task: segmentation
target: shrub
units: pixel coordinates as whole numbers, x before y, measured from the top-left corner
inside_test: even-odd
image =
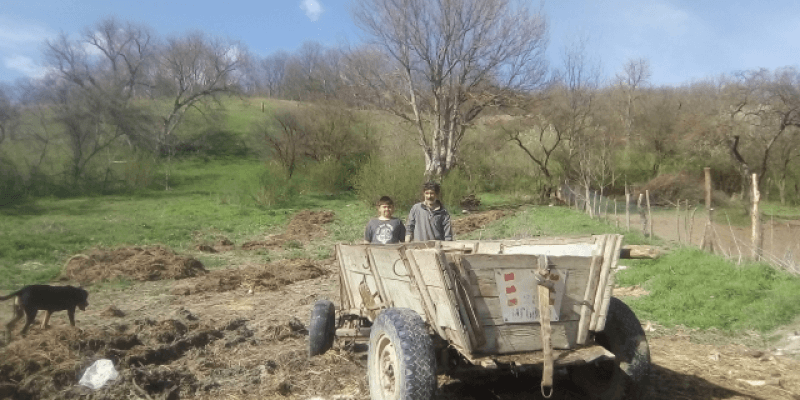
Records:
[[[475,189],[464,172],[459,169],[455,169],[450,171],[448,175],[442,181],[441,201],[450,213],[461,213],[461,203],[467,195],[475,193]]]
[[[420,200],[421,186],[424,181],[424,166],[419,160],[412,158],[403,158],[399,159],[390,157],[385,158],[372,157],[363,164],[353,178],[352,183],[357,195],[357,198],[369,206],[373,206],[381,196],[386,195],[393,198],[396,208],[407,209]]]
[[[262,206],[269,207],[284,205],[292,202],[297,199],[299,192],[298,183],[288,178],[286,173],[282,166],[278,163],[273,161],[265,164],[266,168],[260,177],[260,187],[253,197],[256,203]]]

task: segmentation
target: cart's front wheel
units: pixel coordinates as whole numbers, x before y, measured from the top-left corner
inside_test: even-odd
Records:
[[[614,353],[616,360],[590,364],[573,368],[571,372],[572,380],[589,394],[595,398],[603,400],[631,400],[644,398],[650,369],[650,360],[649,347],[645,334],[638,319],[630,308],[620,300],[612,297],[610,304],[604,331],[596,334],[595,338],[597,343]]]
[[[335,335],[335,312],[334,305],[331,301],[325,300],[319,300],[313,306],[309,328],[309,355],[314,356],[323,354],[332,347]]]
[[[368,373],[371,398],[375,400],[426,400],[432,397],[436,387],[436,369],[433,343],[422,318],[414,310],[399,308],[391,308],[382,312],[376,319],[371,329],[368,358]]]

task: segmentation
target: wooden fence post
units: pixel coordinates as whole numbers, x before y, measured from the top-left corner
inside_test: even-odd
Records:
[[[637,203],[637,207],[642,225],[642,232],[643,236],[647,237],[647,216],[644,208],[643,207],[643,200],[644,194],[640,192]]]
[[[752,177],[752,202],[753,200],[752,209],[752,256],[755,261],[760,260],[762,253],[762,245],[761,222],[759,210],[760,194],[758,183],[757,174],[753,172]]]
[[[630,231],[630,212],[629,208],[630,200],[630,196],[631,196],[629,188],[627,184],[625,184],[625,195],[626,205],[625,209],[626,215],[626,225],[627,231]]]
[[[650,203],[649,190],[645,191],[647,203],[648,223],[648,227],[649,237],[652,238],[653,236],[653,231],[652,218],[651,207]]]
[[[681,200],[679,199],[677,200],[676,211],[676,226],[677,240],[680,245],[681,242],[680,220],[681,215],[680,213],[681,209]]]
[[[705,199],[707,212],[708,216],[705,227],[702,240],[700,244],[701,251],[707,249],[712,253],[714,252],[713,225],[713,209],[711,206],[711,186],[712,188],[711,181],[710,167],[704,167],[705,177]]]

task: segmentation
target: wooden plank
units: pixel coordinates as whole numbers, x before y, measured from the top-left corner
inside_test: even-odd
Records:
[[[614,252],[614,259],[612,262],[612,266],[608,281],[604,289],[602,306],[595,329],[599,332],[604,330],[606,320],[615,282],[615,275],[620,254],[621,245],[623,238],[621,235],[617,235],[617,240]]]
[[[604,251],[603,262],[601,268],[600,276],[598,282],[598,286],[593,303],[594,307],[589,328],[590,331],[596,331],[597,321],[600,313],[605,312],[603,309],[603,297],[605,292],[604,289],[609,280],[608,277],[611,272],[611,269],[614,258],[613,250],[617,249],[618,254],[618,249],[616,245],[618,239],[618,235],[608,235],[608,239],[605,246]]]
[[[427,288],[436,310],[437,317],[436,321],[437,325],[453,329],[458,329],[460,324],[456,323],[456,317],[450,308],[451,304],[446,290],[438,287],[430,286]]]
[[[340,310],[347,310],[353,308],[353,300],[351,296],[355,293],[350,289],[349,283],[345,276],[347,271],[342,262],[342,256],[341,249],[342,245],[336,245],[335,248],[337,259],[339,263],[340,303]]]
[[[579,365],[601,360],[615,360],[614,354],[606,349],[599,345],[593,345],[571,350],[553,350],[555,366],[560,366]],[[543,352],[529,352],[521,354],[496,356],[490,358],[499,363],[514,363],[520,365],[534,365],[543,363]]]
[[[486,326],[504,325],[506,323],[503,318],[499,297],[475,297],[473,304],[479,321],[481,325]],[[565,295],[562,300],[559,318],[560,321],[578,321],[580,317],[581,303],[582,299]]]
[[[504,354],[542,350],[541,333],[539,323],[534,324],[485,326],[484,331],[487,340],[486,344],[477,349],[477,354]],[[551,341],[554,349],[569,349],[575,347],[577,335],[577,321],[560,321],[551,323],[552,330]]]
[[[409,253],[413,254],[413,257],[419,269],[420,275],[425,285],[443,288],[449,288],[445,283],[439,265],[439,259],[438,252],[433,249],[421,249],[419,250],[410,250]]]
[[[375,261],[371,252],[367,248],[367,252],[370,270],[375,278],[378,290],[377,292],[384,307],[389,307],[394,306],[393,299],[389,295],[386,290],[384,286],[382,277],[378,271]]]
[[[426,315],[420,294],[416,290],[412,290],[410,282],[406,280],[384,279],[383,282],[387,295],[392,301],[394,307],[408,308],[413,310],[423,317]]]
[[[482,241],[477,244],[477,248],[475,252],[477,254],[500,254],[502,247],[502,242],[496,241],[498,242],[488,241]]]
[[[510,246],[504,245],[503,250],[503,254],[521,254],[538,255],[591,257],[594,249],[595,245],[591,243],[581,242],[582,243],[560,244],[522,244],[514,246]]]
[[[470,284],[469,290],[471,295],[475,297],[496,297],[498,296],[494,270],[484,269],[482,270],[473,270],[467,272],[467,280]],[[553,269],[561,271],[565,270],[569,271],[565,293],[578,299],[585,290],[589,276],[588,268],[584,269],[555,268]]]
[[[412,273],[413,283],[420,293],[423,306],[426,313],[420,314],[426,322],[428,322],[441,337],[445,337],[445,332],[439,324],[435,323],[437,319],[437,311],[435,305],[425,284],[421,277],[421,273],[415,259],[414,254],[411,250],[406,250],[405,255],[406,268]]]
[[[598,246],[592,259],[589,275],[588,282],[585,289],[583,300],[585,304],[582,305],[580,313],[580,320],[577,341],[579,345],[585,344],[588,337],[588,333],[591,321],[592,310],[594,306],[593,301],[596,294],[598,281],[603,258],[602,257],[607,239],[605,235],[598,237]]]
[[[560,237],[538,237],[513,240],[503,240],[501,241],[503,245],[505,254],[505,249],[509,247],[529,245],[556,245],[579,244],[587,243],[590,244],[595,243],[592,235],[583,235],[582,236]]]
[[[345,277],[352,289],[351,294],[351,298],[353,301],[350,308],[357,309],[363,309],[363,300],[358,291],[359,286],[364,280],[366,283],[368,288],[372,294],[378,293],[378,287],[373,276],[369,273],[365,273],[352,271],[346,271]]]
[[[340,264],[344,269],[352,271],[365,272],[370,271],[368,257],[366,251],[366,246],[354,245],[340,245],[340,251],[341,255]]]
[[[466,270],[495,269],[535,269],[538,264],[538,255],[532,255],[517,254],[513,255],[497,255],[476,254],[460,256],[462,264]],[[551,263],[556,269],[579,270],[589,270],[591,263],[591,257],[575,256],[547,256]]]
[[[410,282],[409,272],[408,272],[400,254],[402,248],[394,246],[370,246],[367,250],[374,261],[376,269],[382,279],[387,279],[402,280]]]

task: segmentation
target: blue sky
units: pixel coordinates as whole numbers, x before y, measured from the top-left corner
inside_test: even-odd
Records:
[[[772,69],[787,66],[797,66],[800,55],[800,3],[794,0],[761,2],[732,0],[558,0],[550,0],[541,5],[550,25],[550,43],[548,54],[551,65],[558,66],[565,46],[582,38],[587,40],[587,52],[601,67],[605,77],[613,77],[627,59],[646,58],[651,65],[653,85],[678,85],[724,73],[763,67]],[[39,75],[42,43],[61,32],[76,36],[84,29],[109,16],[150,26],[161,36],[179,35],[195,29],[241,41],[253,53],[264,56],[278,50],[295,51],[304,41],[313,40],[330,47],[342,42],[358,43],[359,35],[348,13],[350,0],[263,0],[259,2],[228,0],[159,1],[75,0],[0,0],[0,81],[12,81],[18,77]],[[540,7],[539,0],[531,0],[531,6]]]

